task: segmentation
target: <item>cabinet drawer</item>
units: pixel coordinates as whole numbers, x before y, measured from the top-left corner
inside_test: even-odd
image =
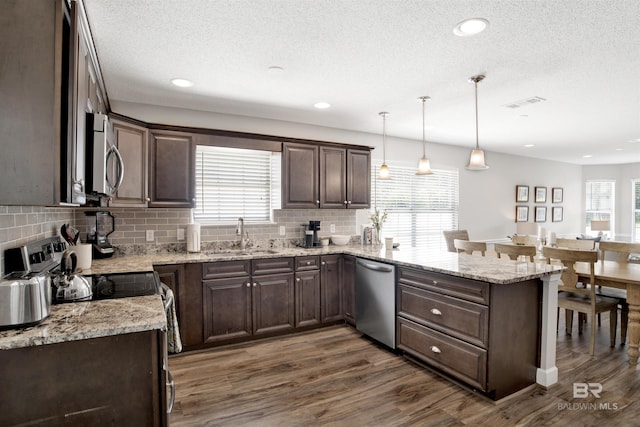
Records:
[[[487,351],[465,342],[402,318],[398,318],[398,328],[397,332],[398,348],[464,382],[486,392]]]
[[[488,307],[461,299],[448,296],[400,284],[398,288],[398,314],[419,323],[482,347],[487,347],[488,339]]]
[[[252,275],[262,275],[283,273],[294,272],[294,258],[290,257],[286,258],[275,258],[253,259],[251,263],[252,267],[251,271]]]
[[[447,275],[408,268],[399,268],[398,281],[401,283],[410,285],[440,293],[487,305],[489,304],[490,290],[490,283],[478,281]]]
[[[301,257],[295,257],[295,270],[298,271],[315,270],[319,269],[319,256],[305,256]]]
[[[233,260],[231,261],[222,261],[202,264],[203,269],[202,274],[202,279],[222,279],[245,276],[250,276],[250,260]]]

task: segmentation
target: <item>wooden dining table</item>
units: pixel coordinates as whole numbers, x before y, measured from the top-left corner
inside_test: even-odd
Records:
[[[615,261],[601,260],[595,263],[595,285],[620,289],[626,289],[627,293],[627,301],[629,305],[629,317],[628,332],[629,342],[628,347],[629,365],[636,367],[640,353],[639,349],[640,337],[640,264],[634,263],[624,263]],[[589,263],[576,263],[575,268],[580,281],[588,281],[590,278]]]

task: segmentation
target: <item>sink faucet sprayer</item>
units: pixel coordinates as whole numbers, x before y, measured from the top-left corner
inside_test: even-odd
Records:
[[[240,235],[240,249],[244,250],[246,247],[248,233],[244,231],[244,221],[242,217],[238,218],[238,219],[236,231],[236,235]]]

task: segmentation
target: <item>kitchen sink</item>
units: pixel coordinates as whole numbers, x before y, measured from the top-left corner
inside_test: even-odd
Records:
[[[275,250],[269,249],[232,249],[228,250],[225,250],[212,252],[213,254],[220,255],[263,255],[278,254],[279,252]]]

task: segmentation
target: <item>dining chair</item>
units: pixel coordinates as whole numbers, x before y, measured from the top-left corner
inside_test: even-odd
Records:
[[[596,241],[588,239],[576,239],[560,238],[556,238],[556,247],[561,248],[573,249],[578,250],[594,250]]]
[[[536,255],[536,247],[528,245],[521,245],[507,244],[495,243],[494,247],[499,259],[502,253],[506,255],[512,260],[517,260],[519,256],[524,256],[529,257],[529,261],[533,262]]]
[[[476,251],[480,251],[482,256],[485,256],[486,251],[487,247],[485,242],[473,241],[454,239],[454,245],[458,253],[466,253],[472,255]]]
[[[617,299],[596,295],[595,286],[585,286],[595,283],[595,264],[598,259],[598,253],[594,251],[589,251],[557,248],[543,247],[542,252],[548,263],[553,259],[560,260],[566,268],[561,274],[562,285],[558,287],[558,308],[564,308],[566,313],[566,334],[571,336],[573,310],[591,317],[590,338],[590,355],[593,356],[595,352],[595,330],[596,326],[595,317],[598,313],[609,312],[610,318],[610,339],[611,347],[615,346],[617,322],[617,309],[618,303]],[[590,269],[589,283],[579,283],[575,268],[575,262],[584,262],[589,263]],[[582,323],[580,321],[577,329],[581,332]]]
[[[604,262],[607,252],[616,253],[616,262],[627,263],[631,254],[636,253],[640,253],[640,243],[632,243],[608,241],[601,241],[599,244],[600,260]],[[628,326],[628,318],[629,308],[627,300],[626,290],[598,286],[596,290],[597,294],[617,299],[621,313],[620,317],[621,329],[621,345],[625,345]],[[598,321],[600,325],[600,317]]]
[[[458,252],[454,245],[454,240],[456,239],[465,240],[469,240],[468,230],[464,229],[462,230],[443,230],[443,235],[446,242],[448,252]]]

